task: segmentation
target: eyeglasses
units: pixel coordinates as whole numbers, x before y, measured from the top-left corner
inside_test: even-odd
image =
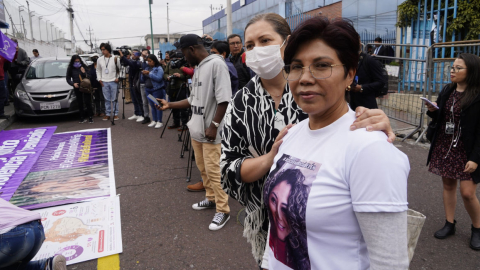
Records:
[[[240,42],[232,42],[228,44],[231,46],[238,46],[243,44]]]
[[[450,66],[449,69],[451,72],[455,73],[459,72],[464,69],[468,69],[466,68],[458,67]]]
[[[332,65],[328,63],[322,62],[313,63],[307,67],[304,67],[298,64],[285,65],[283,69],[283,74],[284,78],[288,81],[296,81],[300,79],[303,74],[305,69],[308,68],[312,76],[316,79],[326,79],[331,77],[333,71],[333,67],[340,66],[344,66],[344,64],[334,64]]]

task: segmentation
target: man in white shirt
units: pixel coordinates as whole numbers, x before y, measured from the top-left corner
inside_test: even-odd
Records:
[[[103,56],[97,60],[97,70],[96,68],[97,79],[102,86],[102,90],[104,95],[105,101],[105,106],[106,116],[102,119],[105,121],[110,120],[110,116],[114,117],[114,120],[119,120],[118,113],[117,96],[119,71],[121,66],[119,57],[114,57],[111,53],[112,50],[110,44],[106,43],[102,43],[100,46]]]
[[[31,58],[33,60],[41,58],[37,49],[33,49],[32,53],[33,53],[34,56]]]

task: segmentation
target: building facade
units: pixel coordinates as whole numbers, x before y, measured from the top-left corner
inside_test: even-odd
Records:
[[[153,37],[154,50],[156,51],[160,48],[160,44],[168,42],[168,38],[167,34],[154,34]],[[179,39],[185,34],[171,34],[169,35],[170,43],[173,44],[179,40]],[[152,46],[152,42],[151,35],[149,34],[147,35],[146,35],[144,39],[147,45],[148,46]]]

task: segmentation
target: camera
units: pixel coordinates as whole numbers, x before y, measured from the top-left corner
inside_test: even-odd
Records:
[[[181,58],[179,59],[171,60],[170,63],[170,67],[173,69],[177,69],[181,67],[186,65],[187,61],[186,62],[185,58]]]
[[[168,78],[170,82],[170,84],[175,85],[175,81],[176,77],[174,75],[170,75],[169,77],[168,75]]]
[[[203,45],[207,51],[210,51],[210,49],[212,45],[215,40],[211,40],[204,36],[203,38],[202,36]]]
[[[120,50],[124,56],[126,56],[130,54],[129,50],[131,50],[131,47],[127,46],[120,46],[122,47],[117,47],[113,52],[114,55],[120,55],[118,51]]]

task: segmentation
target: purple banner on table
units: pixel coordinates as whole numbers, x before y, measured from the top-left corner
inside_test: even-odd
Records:
[[[6,59],[10,62],[14,59],[16,51],[17,44],[0,31],[0,56],[4,57]]]
[[[4,199],[8,201],[12,196],[20,185],[47,145],[57,127],[41,127],[43,128],[21,129],[5,131],[0,132],[0,198]]]
[[[82,201],[88,199],[107,196],[114,196],[115,188],[111,155],[111,142],[109,129],[99,129],[97,130],[87,130],[68,133],[54,134],[40,156],[9,202],[15,205],[28,209],[35,209]]]

